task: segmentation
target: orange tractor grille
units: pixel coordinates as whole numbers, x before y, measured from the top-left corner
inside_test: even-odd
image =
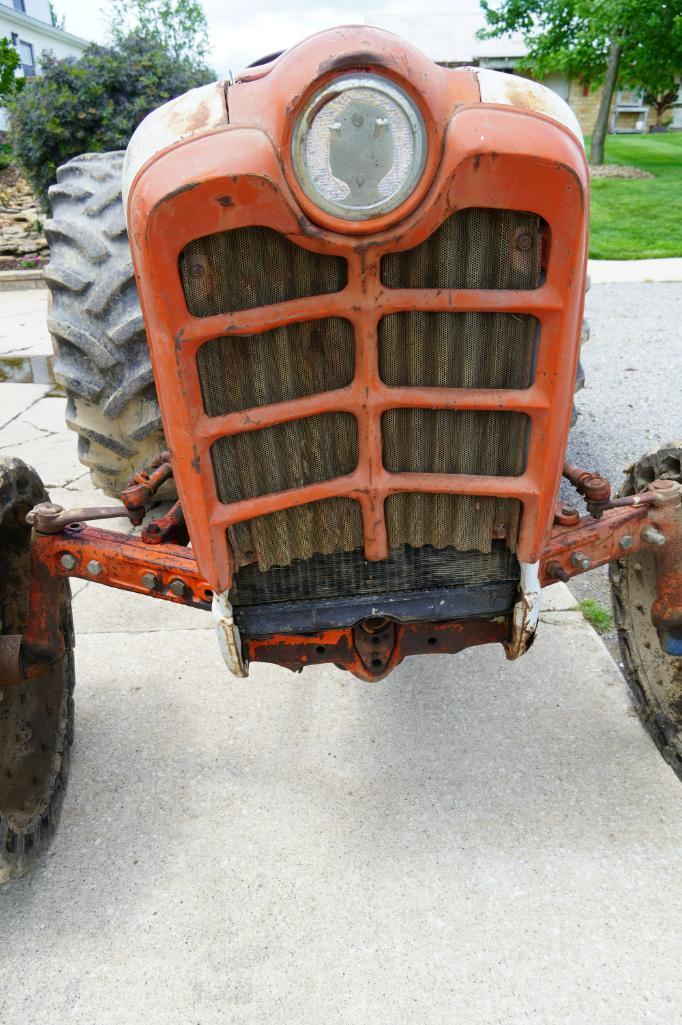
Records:
[[[532,385],[540,325],[534,316],[518,312],[391,312],[378,321],[379,378],[389,387],[524,389]],[[196,360],[205,415],[215,417],[341,389],[354,382],[357,342],[351,321],[337,315],[279,326],[260,333],[223,336],[200,345]],[[188,312],[197,318],[257,309],[261,306],[342,291],[349,275],[345,258],[306,251],[270,228],[249,226],[204,236],[186,246],[179,259]],[[516,211],[472,208],[451,215],[427,240],[409,250],[382,257],[381,281],[386,288],[528,290],[541,285],[544,223],[537,215]],[[218,498],[226,505],[352,475],[359,463],[358,423],[351,409],[317,414],[216,439],[210,450]],[[530,419],[513,411],[439,409],[436,392],[432,408],[393,408],[381,416],[383,463],[389,473],[425,473],[515,477],[525,472]],[[517,499],[414,492],[389,495],[384,506],[389,548],[428,546],[491,554],[496,537],[515,550],[521,507]],[[363,523],[359,505],[351,498],[333,497],[264,514],[229,527],[227,535],[240,563],[256,560],[261,571],[320,555],[363,550]]]

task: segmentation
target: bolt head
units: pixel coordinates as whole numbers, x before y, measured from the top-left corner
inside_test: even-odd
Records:
[[[591,566],[591,560],[581,552],[577,552],[572,555],[571,560],[572,564],[583,571],[588,570]]]
[[[184,597],[186,588],[185,587],[185,583],[181,579],[177,578],[172,580],[169,586],[171,593],[178,597]]]
[[[141,578],[141,582],[146,589],[153,590],[159,585],[159,581],[158,577],[154,574],[150,572],[145,572]]]
[[[643,529],[641,536],[644,543],[654,544],[660,546],[664,545],[666,542],[665,536],[653,526],[649,526]]]
[[[87,564],[87,569],[90,574],[94,576],[99,575],[102,571],[102,567],[100,563],[96,560],[89,560]]]
[[[73,554],[69,553],[63,553],[60,559],[61,566],[67,570],[71,570],[75,568],[77,564],[77,559]]]
[[[631,548],[633,544],[633,539],[631,535],[623,535],[619,540],[618,545],[621,550],[625,551]]]

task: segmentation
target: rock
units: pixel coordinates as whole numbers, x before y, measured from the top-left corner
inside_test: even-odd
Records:
[[[0,172],[0,257],[5,265],[22,257],[43,257],[48,255],[48,243],[42,233],[42,221],[45,215],[41,210],[26,180],[16,168],[9,167]]]

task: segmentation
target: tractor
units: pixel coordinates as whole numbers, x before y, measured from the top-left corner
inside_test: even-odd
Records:
[[[16,459],[0,459],[0,880],[16,878],[36,863],[55,829],[65,789],[74,724],[74,660],[69,578],[75,577],[211,612],[227,669],[240,678],[259,660],[294,671],[329,663],[376,687],[407,657],[452,654],[474,645],[500,643],[510,660],[524,655],[536,635],[543,586],[608,564],[625,670],[643,721],[671,766],[682,775],[681,446],[672,444],[635,462],[618,497],[600,474],[565,462],[579,362],[587,265],[589,179],[580,127],[564,100],[533,81],[481,68],[438,66],[409,44],[377,28],[350,26],[322,32],[238,75],[188,92],[148,114],[124,153],[87,153],[61,167],[50,193],[49,327],[55,346],[55,371],[68,396],[67,421],[78,435],[80,456],[101,491],[120,498],[131,532],[109,531],[98,522],[121,515],[121,505],[66,509],[51,503],[36,472]],[[575,503],[560,500],[562,479],[575,491]]]

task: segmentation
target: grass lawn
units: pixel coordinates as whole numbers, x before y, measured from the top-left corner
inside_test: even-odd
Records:
[[[591,182],[591,232],[589,256],[596,259],[638,259],[664,257],[682,257],[682,132],[647,135],[607,136],[605,163],[631,165],[647,170],[656,176],[655,180],[599,179]],[[589,140],[585,141],[589,151]]]

